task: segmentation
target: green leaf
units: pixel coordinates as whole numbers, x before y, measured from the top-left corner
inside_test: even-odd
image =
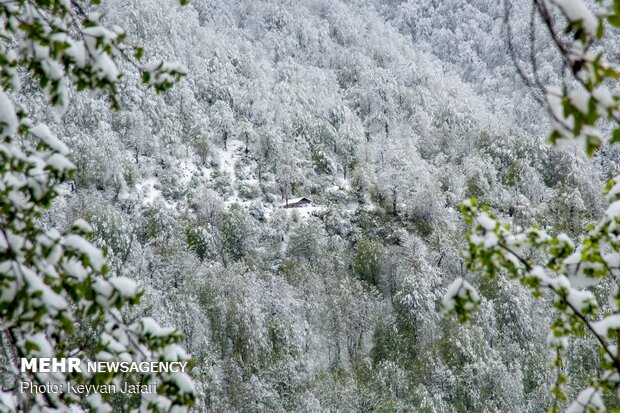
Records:
[[[598,24],[596,36],[597,39],[602,39],[604,34],[604,25],[601,17],[599,17],[598,22]]]
[[[614,14],[607,17],[607,21],[613,26],[617,28],[620,27],[620,14]]]
[[[40,351],[40,349],[39,345],[31,341],[26,341],[25,344],[25,349],[29,352],[36,351]]]
[[[612,135],[610,142],[612,144],[619,142],[620,142],[620,128],[617,128],[613,130]]]
[[[135,52],[134,55],[137,60],[141,60],[144,54],[144,48],[140,47],[138,47]]]

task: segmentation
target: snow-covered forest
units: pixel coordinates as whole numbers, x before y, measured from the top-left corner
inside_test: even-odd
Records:
[[[618,172],[619,149],[607,145],[591,159],[578,147],[555,148],[548,144],[549,120],[532,91],[521,81],[507,47],[503,2],[471,0],[193,0],[183,7],[171,0],[105,0],[98,8],[105,23],[125,28],[128,44],[144,46],[144,57],[183,64],[188,74],[164,94],[140,87],[143,80],[126,61],[119,63],[125,74],[117,85],[120,110],[111,110],[108,96],[68,90],[66,111],[59,116],[45,103],[49,96],[26,79],[16,100],[68,146],[76,174],[59,186],[60,194],[40,218],[44,228],[57,228],[63,235],[78,218],[89,222],[94,232],[93,244],[106,252],[110,278],[131,279],[145,290],[140,304],[124,314],[129,317],[151,317],[162,325],[178,327],[185,335],[180,344],[193,358],[192,376],[197,396],[192,412],[543,412],[554,403],[554,355],[547,343],[553,311],[516,282],[481,281],[485,276],[469,271],[463,254],[469,225],[461,219],[460,202],[474,196],[516,231],[533,224],[577,239],[606,209],[602,186]],[[566,408],[600,369],[596,340],[588,335],[573,340],[562,365]],[[481,305],[467,325],[442,314],[441,301],[449,285],[460,276],[477,286]],[[515,1],[511,10],[513,43],[526,45],[530,39],[531,3]],[[551,44],[537,44],[538,75],[544,83],[559,82],[560,63]],[[299,208],[281,207],[300,198],[311,202]],[[620,43],[611,38],[606,47],[615,56]],[[526,60],[528,51],[516,48],[516,59]]]

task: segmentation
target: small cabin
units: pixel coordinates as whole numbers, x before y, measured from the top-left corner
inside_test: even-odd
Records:
[[[289,199],[283,204],[280,206],[283,208],[297,208],[304,207],[312,203],[313,202],[309,199],[305,197],[300,197],[302,198],[297,198]]]

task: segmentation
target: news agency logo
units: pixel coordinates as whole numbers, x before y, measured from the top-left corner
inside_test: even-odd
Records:
[[[172,373],[185,372],[188,364],[188,361],[178,362],[164,362],[160,361],[140,362],[114,361],[89,361],[83,362],[78,358],[70,357],[68,358],[21,358],[20,369],[22,373],[69,373],[76,372],[81,373],[85,371],[93,373],[103,372],[126,373]]]
[[[67,358],[34,358],[30,359],[20,358],[20,369],[22,373],[81,373],[85,371],[94,373],[101,372],[128,373],[184,373],[187,368],[188,362],[164,362],[160,361],[138,362],[116,361],[84,361],[74,357]],[[95,393],[105,394],[116,393],[134,394],[151,393],[157,393],[158,382],[136,383],[125,382],[121,383],[97,384],[84,384],[68,381],[64,383],[22,381],[20,385],[20,391],[24,393],[39,394],[43,393],[56,394],[66,393],[87,395]]]
[[[21,372],[25,373],[29,372],[34,373],[54,373],[61,372],[63,373],[82,372],[80,365],[82,361],[78,358],[32,358],[34,359],[21,358]]]

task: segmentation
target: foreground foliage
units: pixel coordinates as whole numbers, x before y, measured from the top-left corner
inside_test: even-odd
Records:
[[[555,313],[547,343],[555,353],[556,381],[551,391],[555,401],[549,410],[557,413],[566,397],[563,387],[568,380],[564,355],[574,338],[586,335],[595,339],[590,343],[599,347],[599,370],[589,377],[589,384],[568,406],[568,412],[606,412],[608,406],[617,407],[620,382],[620,287],[617,281],[620,274],[620,177],[608,181],[605,192],[609,203],[601,219],[584,234],[578,234],[574,242],[566,233],[533,226],[525,230],[504,224],[473,198],[461,205],[464,220],[473,227],[467,236],[468,242],[466,257],[469,269],[481,272],[492,281],[500,276],[517,280],[537,297],[550,292]],[[620,141],[620,96],[609,88],[612,82],[620,77],[619,67],[606,61],[603,42],[606,24],[620,28],[620,2],[597,1],[601,9],[593,12],[583,1],[553,1],[537,0],[532,3],[532,39],[536,33],[535,25],[538,18],[559,52],[564,76],[563,87],[546,87],[540,80],[535,57],[530,57],[531,72],[527,73],[512,55],[526,83],[535,88],[540,100],[548,109],[553,130],[549,139],[555,145],[568,145],[576,142],[591,156],[607,141],[612,144]],[[462,321],[469,320],[482,301],[472,284],[459,277],[450,286],[442,303],[446,314],[454,314]],[[564,28],[556,24],[558,14],[564,18]],[[611,401],[604,402],[607,394]]]
[[[22,87],[31,87],[34,80],[44,92],[52,106],[61,113],[67,108],[69,87],[73,85],[79,90],[107,90],[112,106],[119,107],[115,88],[121,77],[116,61],[128,52],[120,45],[125,33],[119,27],[105,27],[88,3],[63,1],[6,1],[0,3],[0,182],[0,325],[3,370],[0,411],[91,411],[102,412],[139,410],[156,412],[186,411],[195,399],[194,385],[186,373],[88,373],[84,367],[81,372],[32,373],[20,371],[20,358],[55,357],[76,357],[82,360],[121,361],[185,361],[190,358],[178,344],[183,337],[175,328],[163,328],[153,319],[148,317],[127,321],[122,311],[129,305],[139,303],[142,291],[135,282],[124,277],[107,277],[109,269],[103,252],[88,241],[94,229],[80,218],[64,233],[45,224],[41,218],[58,195],[59,185],[73,175],[75,167],[68,158],[69,148],[55,136],[44,123],[35,124],[22,105]],[[95,394],[66,392],[68,381],[77,384],[155,384],[158,392],[142,394],[134,398],[113,398]],[[141,70],[144,82],[161,92],[172,85],[184,72],[183,67],[161,63],[152,63],[141,66],[133,62]],[[66,390],[62,393],[21,391],[21,382],[30,382],[34,385],[61,385]]]

